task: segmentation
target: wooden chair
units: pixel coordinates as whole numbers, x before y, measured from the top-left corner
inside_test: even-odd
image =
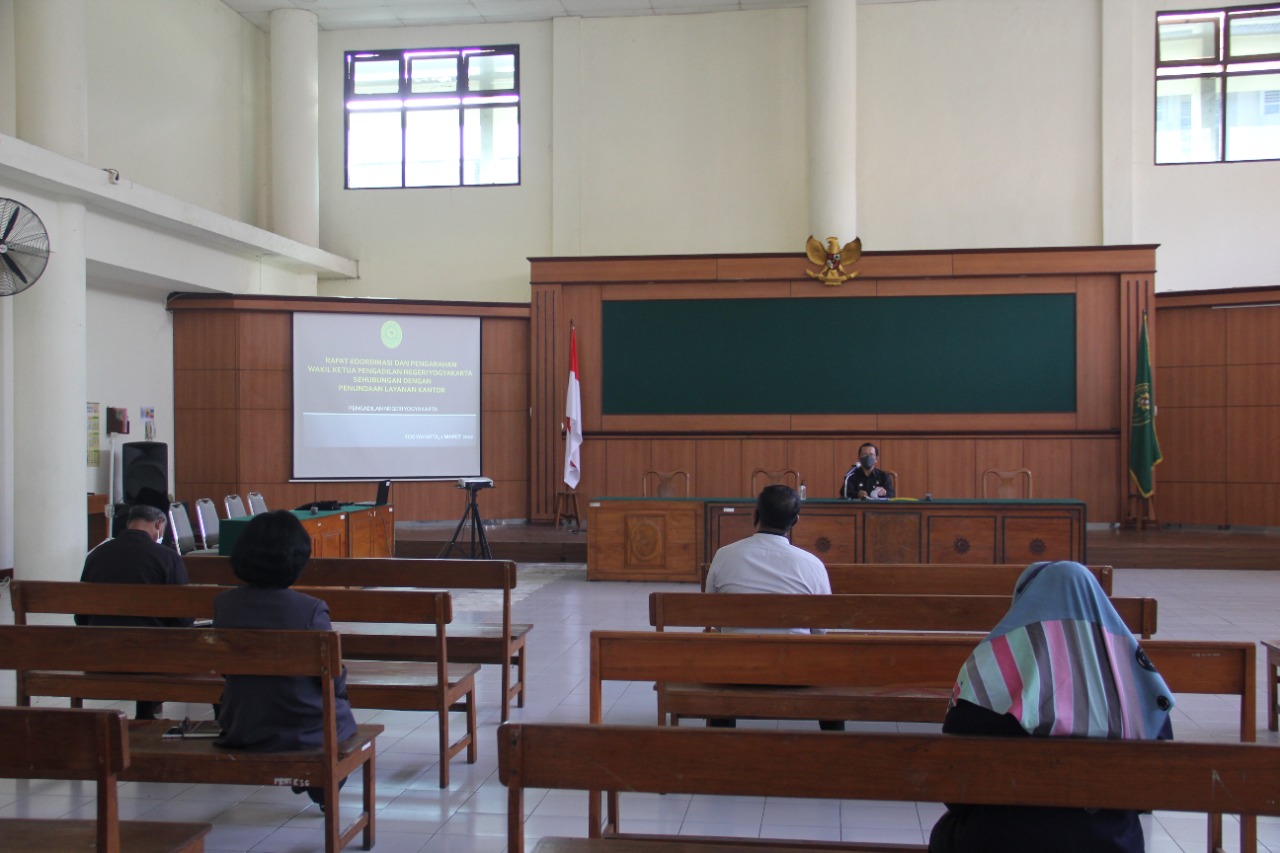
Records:
[[[751,472],[751,492],[752,496],[758,495],[764,486],[775,484],[782,484],[798,490],[801,479],[800,473],[796,470],[788,468],[779,470],[773,470],[757,468]]]
[[[1021,498],[1029,499],[1033,497],[1032,478],[1032,472],[1026,468],[1021,468],[1013,470],[1000,470],[993,468],[987,468],[982,475],[982,498],[1014,499]]]
[[[688,472],[682,469],[671,471],[661,471],[650,469],[644,473],[642,483],[642,497],[688,497],[691,493],[691,478]]]

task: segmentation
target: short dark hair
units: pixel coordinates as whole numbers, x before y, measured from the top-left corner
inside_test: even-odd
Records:
[[[133,504],[129,506],[125,516],[126,525],[138,521],[149,523],[166,520],[165,513],[153,506],[146,504]]]
[[[276,510],[254,516],[245,526],[234,546],[230,559],[235,576],[251,586],[281,589],[289,587],[296,582],[311,555],[311,538],[299,520],[289,510]]]
[[[799,516],[801,503],[798,493],[787,485],[773,484],[765,487],[758,496],[756,510],[760,526],[776,529],[786,530],[793,526]]]
[[[879,450],[878,446],[874,443],[869,441],[865,441],[860,445],[858,449],[860,454],[862,449],[866,447],[871,447],[875,452],[878,459],[879,456]]]

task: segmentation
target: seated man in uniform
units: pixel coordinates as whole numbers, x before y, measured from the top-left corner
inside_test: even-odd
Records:
[[[839,496],[848,499],[889,499],[895,497],[895,486],[890,475],[876,467],[879,455],[878,448],[875,444],[868,442],[861,445],[858,452],[859,461],[845,474]]]
[[[824,564],[814,555],[792,544],[787,535],[800,516],[801,501],[796,491],[785,485],[775,484],[764,487],[758,497],[754,516],[755,532],[753,536],[721,547],[715,554],[707,576],[706,591],[712,593],[831,594],[830,581]],[[838,720],[820,720],[820,729],[827,731],[843,731],[845,722]],[[714,727],[734,727],[735,720],[727,718],[711,718],[707,724]],[[765,629],[735,629],[741,632],[772,633]],[[809,633],[808,629],[791,629],[788,633]],[[822,633],[821,629],[814,629],[812,633]]]

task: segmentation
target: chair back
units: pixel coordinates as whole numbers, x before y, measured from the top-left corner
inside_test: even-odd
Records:
[[[248,515],[242,498],[237,494],[231,494],[224,497],[224,505],[227,518],[233,518],[242,517]]]
[[[691,493],[691,478],[688,472],[684,470],[666,471],[659,471],[651,469],[644,473],[642,483],[642,496],[647,497],[688,497]]]
[[[203,549],[216,549],[218,545],[219,531],[219,520],[214,502],[208,498],[198,498],[195,504],[196,514]]]
[[[751,474],[751,495],[756,496],[765,486],[775,484],[782,484],[798,490],[801,479],[800,473],[794,469],[770,470],[756,467]]]
[[[1028,499],[1033,498],[1032,477],[1032,472],[1026,468],[1005,471],[989,468],[983,471],[982,480],[982,498],[1013,499],[1023,498]]]
[[[196,543],[185,502],[174,502],[170,504],[168,515],[169,519],[169,527],[177,544],[179,553],[184,555],[196,550]]]
[[[248,493],[248,498],[250,514],[255,515],[266,513],[268,509],[264,496],[258,492],[252,491]]]

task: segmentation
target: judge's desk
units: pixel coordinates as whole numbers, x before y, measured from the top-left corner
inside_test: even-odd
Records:
[[[1042,560],[1070,560],[1085,563],[1086,504],[1075,500],[1010,500],[912,499],[876,500],[808,499],[790,537],[794,544],[818,556],[825,563],[911,563],[1028,564]],[[698,583],[698,564],[710,561],[719,546],[753,535],[753,498],[673,498],[601,497],[588,501],[588,579]]]

